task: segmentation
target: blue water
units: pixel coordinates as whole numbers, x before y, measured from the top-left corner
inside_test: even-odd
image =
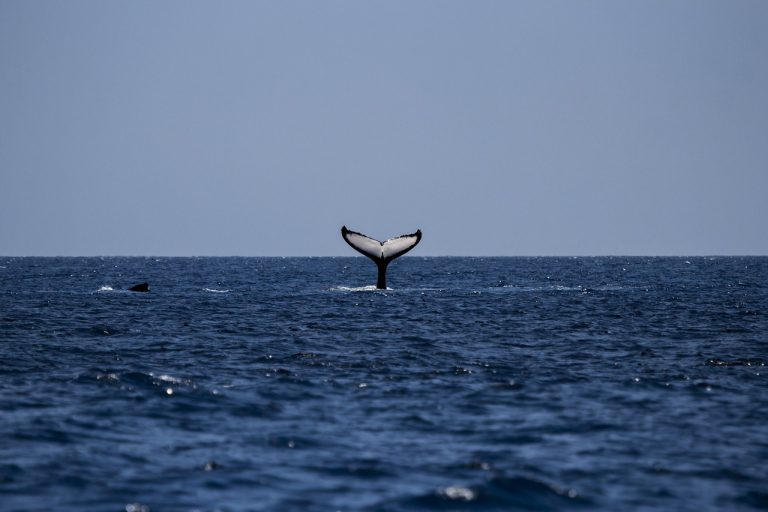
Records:
[[[372,290],[376,268],[365,258],[0,258],[0,511],[194,511],[649,510],[670,511],[760,510],[768,504],[768,258],[403,258],[391,264],[387,291]],[[143,280],[150,282],[150,293],[131,293],[124,289]]]

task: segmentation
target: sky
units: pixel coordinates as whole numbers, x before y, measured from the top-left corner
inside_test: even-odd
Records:
[[[383,239],[421,229],[425,235],[413,255],[767,255],[768,241],[768,2],[691,0],[403,1],[52,1],[0,0],[0,255],[354,256],[339,234],[341,225]]]

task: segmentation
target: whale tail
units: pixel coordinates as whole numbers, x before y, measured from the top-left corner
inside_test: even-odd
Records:
[[[341,234],[344,240],[354,249],[375,262],[378,268],[377,289],[386,289],[386,270],[389,263],[398,257],[403,255],[415,247],[421,239],[422,236],[421,229],[412,234],[395,237],[382,242],[357,232],[349,230],[344,225],[341,229]]]

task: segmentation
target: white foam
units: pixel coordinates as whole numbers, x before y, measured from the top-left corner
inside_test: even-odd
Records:
[[[372,291],[376,291],[377,289],[375,285],[369,285],[367,286],[357,287],[337,286],[330,289],[332,291],[355,292]],[[391,290],[389,287],[387,290]]]
[[[150,371],[149,375],[161,381],[166,382],[179,384],[184,383],[184,380],[182,379],[165,374],[156,375]]]
[[[221,289],[207,288],[203,288],[203,292],[204,291],[212,293],[227,293],[231,291],[228,289]]]
[[[105,286],[101,286],[97,291],[98,292],[103,292],[114,291],[114,290],[111,286],[103,285]]]

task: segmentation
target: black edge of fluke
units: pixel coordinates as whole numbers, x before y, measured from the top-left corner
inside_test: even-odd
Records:
[[[148,282],[144,282],[135,285],[128,288],[129,291],[138,292],[149,292],[149,284]]]
[[[346,243],[358,252],[369,258],[377,265],[378,273],[377,283],[376,285],[377,289],[386,289],[386,270],[389,263],[393,260],[405,254],[415,247],[420,241],[422,237],[422,233],[420,229],[411,234],[397,236],[389,239],[384,242],[379,241],[361,233],[350,230],[343,225],[341,229],[341,234]]]

